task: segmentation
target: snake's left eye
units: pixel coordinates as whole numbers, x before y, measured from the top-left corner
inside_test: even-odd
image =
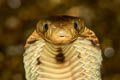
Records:
[[[47,30],[48,30],[48,24],[46,24],[48,23],[44,24],[44,29]]]
[[[74,22],[74,28],[77,29],[78,27],[78,23],[76,22]]]

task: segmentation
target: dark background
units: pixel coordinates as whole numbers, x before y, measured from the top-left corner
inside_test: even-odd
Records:
[[[120,80],[120,30],[120,0],[0,0],[0,80],[25,80],[24,75],[23,59],[24,47],[23,49],[26,40],[30,34],[35,28],[38,21],[40,17],[54,15],[62,14],[67,15],[76,16],[80,17],[84,19],[87,26],[93,30],[96,34],[99,37],[103,53],[103,57],[102,76],[103,80]]]

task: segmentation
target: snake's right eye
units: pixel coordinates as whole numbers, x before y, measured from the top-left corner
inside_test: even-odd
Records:
[[[48,28],[48,24],[44,24],[44,30],[46,30],[47,32]]]
[[[78,27],[78,23],[76,22],[74,22],[74,28],[77,29]]]

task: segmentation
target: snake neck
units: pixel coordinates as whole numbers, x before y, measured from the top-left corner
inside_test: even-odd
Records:
[[[60,63],[64,63],[66,60],[66,56],[69,55],[71,55],[69,51],[70,47],[71,49],[72,47],[74,43],[74,42],[70,44],[59,45],[48,43],[50,42],[47,42],[44,49],[45,50],[49,52],[49,54],[54,56],[56,60],[56,62]],[[68,53],[69,53],[70,54],[68,54]]]
[[[76,41],[70,44],[66,45],[58,45],[50,44],[44,41],[45,40],[38,41],[28,48],[27,49],[25,53],[27,54],[25,55],[24,56],[24,61],[25,65],[26,75],[27,80],[101,80],[100,69],[100,67],[102,59],[101,55],[101,51],[93,46],[92,45],[90,41],[86,40],[81,40],[79,37]]]

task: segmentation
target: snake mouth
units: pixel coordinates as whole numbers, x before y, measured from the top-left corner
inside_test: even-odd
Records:
[[[65,39],[69,38],[69,36],[61,35],[57,37],[61,39],[65,38],[67,38]]]
[[[45,41],[52,44],[59,45],[64,45],[72,43],[77,40],[77,36],[76,38],[74,38],[70,40],[68,40],[64,42],[63,41],[59,42],[54,41],[49,39],[44,38]],[[65,36],[60,36],[63,37]]]
[[[64,36],[58,36],[61,37],[66,37]]]

